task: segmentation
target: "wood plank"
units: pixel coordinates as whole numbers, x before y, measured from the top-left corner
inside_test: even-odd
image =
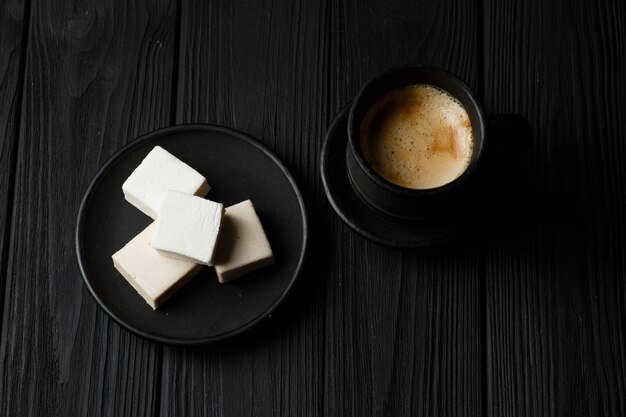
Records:
[[[161,348],[132,335],[115,324],[98,308],[83,285],[75,258],[73,237],[77,210],[88,183],[101,165],[120,147],[141,133],[170,123],[177,8],[175,0],[141,2],[55,1],[35,1],[33,5],[19,146],[17,161],[13,228],[7,276],[6,298],[0,353],[0,415],[10,416],[73,415],[155,415],[157,398]]]
[[[457,246],[418,251],[398,251],[371,244],[344,226],[333,213],[330,218],[326,236],[328,271],[325,355],[325,415],[358,416],[476,416],[482,413],[480,322],[481,318],[480,292],[481,288],[482,255],[476,248]],[[449,69],[476,88],[478,71],[477,36],[477,11],[474,3],[453,0],[424,3],[405,1],[393,2],[372,2],[367,7],[357,0],[334,2],[331,14],[332,53],[330,93],[334,112],[343,103],[349,102],[368,79],[392,66],[414,63],[429,64]]]
[[[7,262],[8,244],[11,221],[11,205],[13,197],[16,146],[19,129],[19,116],[21,105],[25,53],[27,40],[25,36],[28,18],[26,0],[14,0],[0,4],[0,95],[1,99],[0,104],[0,300],[4,300],[4,290]]]
[[[595,416],[624,415],[626,411],[626,270],[625,260],[626,150],[623,137],[626,126],[623,111],[626,105],[625,87],[626,9],[622,2],[559,1],[548,3],[528,0],[514,3],[486,0],[484,12],[485,32],[485,63],[484,94],[487,108],[493,111],[512,111],[527,115],[535,132],[535,147],[520,165],[516,194],[502,204],[516,223],[508,226],[487,248],[486,323],[486,346],[489,366],[487,416]]]
[[[214,123],[236,128],[250,134],[273,149],[288,166],[306,192],[320,192],[316,164],[323,125],[328,118],[320,85],[326,62],[319,54],[324,51],[326,41],[324,31],[325,3],[276,1],[250,2],[244,6],[227,1],[183,1],[182,11],[177,123]],[[295,294],[310,290],[308,296],[283,306],[271,321],[253,333],[224,344],[197,349],[165,348],[163,358],[163,384],[161,394],[161,416],[246,415],[285,415],[318,416],[321,409],[321,329],[323,325],[322,289],[319,285],[312,286],[313,274],[306,274]],[[191,404],[189,398],[198,399]]]
[[[324,76],[328,63],[325,56],[327,45],[325,21],[328,10],[325,2],[293,2],[287,1],[235,2],[225,1],[183,1],[177,117],[177,123],[195,122],[214,123],[236,128],[248,133],[273,149],[291,170],[308,198],[320,193],[317,162],[323,129],[328,120]],[[310,270],[302,279],[296,292],[271,320],[253,333],[224,344],[195,349],[165,348],[163,358],[163,384],[161,394],[161,416],[245,416],[320,416],[322,406],[322,344],[324,320],[323,299],[324,277]],[[318,200],[313,199],[311,219],[316,228]]]

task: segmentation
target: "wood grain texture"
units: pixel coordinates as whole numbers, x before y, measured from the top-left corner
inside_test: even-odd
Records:
[[[480,311],[481,253],[472,248],[451,247],[419,251],[401,251],[384,248],[368,242],[345,226],[332,213],[325,238],[328,267],[326,302],[324,416],[476,416],[482,413]],[[331,14],[331,107],[333,113],[353,98],[362,84],[372,77],[390,67],[412,63],[429,64],[449,69],[474,86],[478,83],[477,10],[474,3],[458,1],[427,2],[401,1],[363,2],[347,0],[333,3]]]
[[[15,167],[16,146],[18,137],[19,116],[21,105],[25,54],[27,40],[25,35],[28,20],[26,0],[14,0],[0,3],[0,98],[0,162],[0,300],[4,300],[4,290],[11,216]]]
[[[108,319],[88,294],[81,281],[74,253],[75,218],[82,195],[95,172],[116,150],[142,132],[169,124],[176,27],[176,3],[171,1],[124,2],[104,3],[95,1],[69,2],[36,1],[33,5],[17,163],[12,239],[10,248],[0,354],[0,416],[140,415],[153,416],[156,411],[161,348],[131,335]]]
[[[626,416],[626,158],[624,109],[626,105],[626,5],[618,0],[495,1],[428,0],[236,1],[166,0],[130,2],[52,1],[30,0],[10,0],[0,3],[0,275],[5,290],[0,345],[0,416],[140,415],[149,416]],[[298,288],[274,316],[253,331],[223,344],[196,348],[160,347],[129,334],[107,318],[83,288],[73,250],[74,216],[90,178],[111,154],[139,134],[172,123],[217,123],[245,131],[273,149],[293,172],[309,204],[313,236],[309,262]],[[494,210],[475,241],[422,251],[396,251],[369,243],[346,227],[329,207],[320,185],[318,160],[324,129],[366,80],[389,67],[408,63],[424,63],[448,68],[479,90],[488,113],[515,112],[528,116],[535,132],[535,148],[494,182]]]
[[[622,116],[625,100],[626,10],[622,2],[612,1],[501,2],[486,0],[484,12],[485,69],[484,86],[485,103],[490,111],[512,111],[527,115],[535,132],[535,146],[520,166],[519,194],[508,198],[509,216],[520,221],[505,231],[486,248],[486,345],[489,366],[487,416],[620,416],[626,414],[626,273],[624,261],[626,229],[626,181],[624,136],[626,121]]]
[[[234,1],[182,1],[178,94],[177,101],[177,123],[199,122],[225,125],[248,133],[272,149],[289,167],[311,204],[311,224],[315,235],[319,224],[320,181],[317,172],[317,161],[324,127],[329,120],[326,103],[327,39],[326,19],[328,11],[326,2],[295,2],[270,0],[256,2]],[[323,333],[324,319],[323,292],[325,276],[315,264],[311,264],[302,278],[298,289],[270,321],[251,333],[224,344],[195,349],[165,348],[163,358],[163,383],[161,393],[161,416],[320,416],[322,409]],[[319,238],[314,236],[313,246],[319,245]]]

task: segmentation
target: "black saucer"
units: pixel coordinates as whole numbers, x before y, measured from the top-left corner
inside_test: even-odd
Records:
[[[354,190],[348,177],[346,167],[347,123],[349,106],[337,116],[327,131],[322,149],[320,165],[322,182],[328,199],[337,214],[351,228],[369,240],[382,245],[399,248],[421,248],[443,244],[463,234],[469,230],[470,224],[466,219],[473,217],[460,214],[468,212],[467,207],[459,207],[446,216],[426,218],[410,221],[390,216],[381,212],[362,199]]]

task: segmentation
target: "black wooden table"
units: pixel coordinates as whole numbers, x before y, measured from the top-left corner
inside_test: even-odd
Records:
[[[625,416],[626,406],[626,6],[622,0],[539,0],[301,1],[281,0],[233,1],[154,0],[118,1],[4,0],[0,3],[0,261],[2,328],[0,351],[0,416],[440,416]],[[114,152],[139,135],[160,127],[191,122],[220,124],[245,131],[272,148],[293,172],[309,203],[313,235],[310,264],[295,293],[274,317],[247,335],[222,344],[197,348],[174,348],[145,341],[118,326],[99,308],[83,286],[75,258],[73,236],[79,202],[95,172]],[[321,186],[318,158],[325,129],[365,81],[388,67],[408,63],[432,64],[453,71],[477,90],[488,112],[516,112],[529,118],[535,133],[534,149],[514,168],[520,182],[498,209],[508,221],[474,241],[421,251],[393,250],[370,243],[347,228],[329,207]]]

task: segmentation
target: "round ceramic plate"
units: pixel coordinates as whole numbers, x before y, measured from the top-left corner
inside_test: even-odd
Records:
[[[346,168],[347,128],[347,123],[349,108],[345,108],[335,119],[327,131],[322,149],[320,165],[321,176],[326,195],[334,210],[345,223],[354,230],[369,240],[385,246],[414,249],[438,245],[448,242],[464,233],[468,227],[467,223],[462,220],[463,216],[432,217],[414,220],[405,220],[390,216],[376,209],[358,195],[354,190],[350,182]],[[469,210],[468,206],[463,210]]]
[[[206,343],[228,338],[252,327],[270,314],[288,294],[301,270],[307,246],[307,223],[305,207],[296,183],[280,160],[269,150],[245,134],[228,128],[205,125],[186,125],[161,129],[140,138],[123,148],[101,168],[87,190],[79,210],[76,232],[76,253],[85,284],[99,305],[115,320],[128,329],[146,338],[163,343],[189,345]],[[219,284],[213,268],[206,267],[155,312],[114,268],[111,256],[153,221],[125,200],[122,191],[123,182],[157,144],[204,175],[212,188],[206,198],[223,203],[225,207],[247,199],[253,202],[274,253],[276,263],[226,284]]]

